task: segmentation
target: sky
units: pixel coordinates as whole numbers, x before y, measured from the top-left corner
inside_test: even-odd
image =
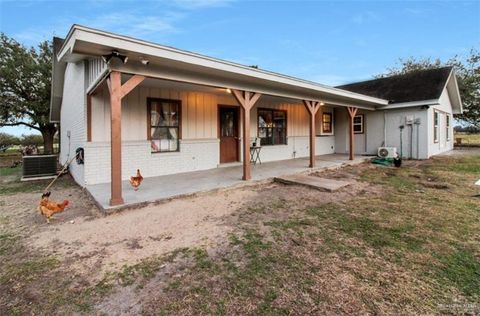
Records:
[[[28,46],[35,46],[41,41],[50,39],[54,36],[65,37],[70,27],[74,23],[134,37],[248,65],[257,65],[261,68],[330,85],[335,85],[369,79],[398,63],[399,58],[415,57],[420,58],[428,57],[446,60],[457,55],[462,59],[467,56],[471,48],[480,48],[480,1],[293,1],[190,0],[144,1],[111,0],[61,1],[32,0],[0,0],[0,31]],[[23,128],[0,128],[0,131],[18,134],[36,132]]]

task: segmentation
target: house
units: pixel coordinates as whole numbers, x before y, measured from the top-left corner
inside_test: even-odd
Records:
[[[361,153],[374,154],[380,144],[395,147],[401,151],[404,158],[426,159],[434,155],[453,149],[453,131],[452,126],[453,114],[462,114],[462,104],[453,67],[440,68],[420,71],[339,86],[337,88],[384,99],[390,101],[387,106],[379,107],[376,112],[369,113],[366,118],[373,124],[377,124],[376,131],[367,135],[362,134],[356,135],[357,151]],[[376,127],[370,126],[372,132]]]
[[[267,162],[309,157],[309,167],[315,167],[315,156],[337,153],[348,154],[351,160],[356,155],[375,155],[380,146],[393,146],[401,149],[404,157],[423,159],[452,148],[452,115],[463,110],[453,69],[443,69],[405,76],[386,78],[338,87],[333,87],[132,38],[77,25],[73,25],[65,39],[54,38],[54,54],[50,121],[60,123],[60,162],[64,163],[75,156],[77,150],[83,152],[84,161],[74,162],[70,167],[71,175],[82,187],[107,182],[110,186],[110,205],[123,205],[122,184],[138,167],[146,178],[217,168],[226,164],[241,163],[243,167],[238,177],[248,181],[251,177],[251,144],[261,145],[260,157],[262,162]]]

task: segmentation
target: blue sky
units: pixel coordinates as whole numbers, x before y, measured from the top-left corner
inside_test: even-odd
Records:
[[[395,65],[399,58],[406,58],[410,56],[439,58],[445,60],[457,55],[464,58],[472,47],[480,48],[480,1],[255,1],[209,0],[129,1],[123,0],[57,1],[12,1],[0,0],[0,31],[27,45],[34,45],[40,41],[57,36],[64,37],[73,23],[80,24],[147,40],[249,65],[257,65],[261,68],[332,85],[368,79]],[[34,132],[24,128],[5,129],[0,130],[17,134]]]

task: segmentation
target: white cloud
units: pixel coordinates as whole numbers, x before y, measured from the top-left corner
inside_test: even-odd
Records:
[[[371,22],[379,21],[381,20],[380,16],[372,11],[364,11],[366,12],[362,12],[352,17],[352,22],[359,25],[362,25],[366,23]]]
[[[139,14],[129,13],[117,12],[115,13],[104,14],[91,19],[81,19],[79,24],[110,31],[116,33],[135,36],[142,36],[154,33],[169,34],[177,32],[178,30],[175,26],[175,22],[183,18],[183,14],[175,13],[167,13],[163,16],[147,16]]]

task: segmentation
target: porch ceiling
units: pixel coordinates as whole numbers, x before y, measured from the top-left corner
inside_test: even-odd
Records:
[[[162,79],[146,78],[138,87],[161,88],[179,91],[185,91],[200,92],[217,95],[218,96],[233,96],[231,93],[227,92],[225,88],[221,88],[215,87],[176,81]],[[277,102],[287,102],[291,104],[297,104],[303,108],[304,106],[301,100],[297,99],[271,95],[262,95],[260,102],[267,100],[273,100]],[[122,77],[122,82],[126,82],[133,75],[124,74]],[[335,108],[342,107],[334,104],[325,103],[325,105]]]
[[[158,78],[222,88],[230,88],[258,92],[263,94],[272,95],[300,100],[316,100],[335,105],[346,106],[354,106],[367,109],[374,109],[378,106],[387,105],[388,101],[355,93],[276,73],[258,69],[173,48],[80,26],[74,25],[67,36],[64,44],[57,56],[58,60],[67,61],[81,60],[86,57],[106,55],[115,49],[130,57],[127,64],[111,62],[109,66],[110,70],[120,71],[124,73],[139,74],[152,78]],[[150,63],[144,66],[140,61],[142,59],[148,59]]]

